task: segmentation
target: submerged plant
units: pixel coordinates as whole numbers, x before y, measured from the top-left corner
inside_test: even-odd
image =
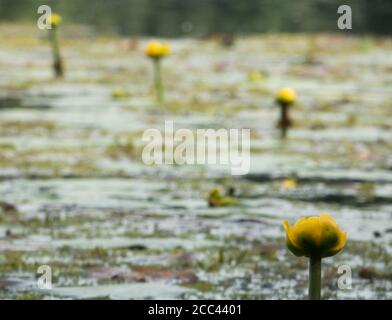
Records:
[[[145,51],[146,55],[152,60],[154,68],[154,82],[156,95],[158,103],[162,103],[164,99],[164,88],[162,80],[161,69],[161,59],[166,56],[170,53],[170,49],[169,45],[158,41],[152,41],[148,43]]]
[[[286,87],[280,89],[277,94],[276,100],[280,107],[281,111],[280,117],[279,124],[278,124],[281,130],[281,134],[282,138],[286,138],[288,129],[292,126],[292,122],[289,116],[289,107],[295,103],[297,99],[297,95],[294,89]]]
[[[299,257],[304,256],[309,258],[309,300],[319,300],[321,297],[321,266],[322,258],[330,257],[335,255],[343,249],[346,243],[346,232],[341,231],[338,225],[329,214],[320,214],[320,216],[304,217],[300,219],[291,227],[288,221],[284,221],[284,226],[286,233],[286,243],[288,248],[294,255]]]
[[[51,27],[49,31],[49,40],[51,44],[52,48],[53,62],[53,68],[56,77],[62,77],[64,74],[64,68],[62,58],[61,58],[59,42],[58,37],[58,29],[62,19],[60,15],[53,13],[50,16],[49,20]]]

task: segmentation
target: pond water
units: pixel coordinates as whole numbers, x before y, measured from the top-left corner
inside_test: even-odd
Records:
[[[146,38],[137,38],[132,48],[126,47],[126,40],[117,37],[67,38],[62,42],[66,68],[66,78],[54,81],[50,68],[51,58],[47,43],[30,27],[4,24],[0,28],[0,223],[0,298],[110,298],[114,299],[155,298],[304,299],[307,291],[307,260],[293,257],[286,249],[282,221],[287,219],[293,222],[301,216],[330,212],[348,234],[348,244],[340,255],[324,260],[324,298],[392,299],[392,39],[327,35],[267,35],[238,37],[232,47],[224,47],[215,39],[197,40],[186,38],[172,41],[172,54],[163,61],[163,74],[167,91],[165,104],[159,106],[154,100],[150,62],[143,54]],[[173,120],[178,128],[249,128],[251,132],[251,165],[249,174],[235,177],[229,171],[213,166],[146,166],[141,162],[142,134],[146,128],[164,128],[164,120]],[[286,141],[282,141],[276,128],[278,113],[274,100],[275,91],[282,86],[292,86],[298,91],[299,102],[292,110],[294,125]],[[205,197],[215,185],[227,190],[234,187],[238,206],[209,208]],[[52,267],[54,290],[41,290],[36,287],[37,269],[42,263]],[[353,277],[352,290],[337,289],[338,267],[343,264],[350,265]],[[284,182],[288,178],[297,180],[295,187],[287,187]],[[126,92],[122,97],[112,97],[116,89]]]

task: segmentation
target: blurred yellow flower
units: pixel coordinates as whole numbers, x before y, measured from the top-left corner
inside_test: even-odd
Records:
[[[290,104],[294,103],[297,99],[297,95],[295,90],[291,88],[285,87],[279,90],[276,98],[279,103],[286,104]]]
[[[260,71],[256,70],[253,70],[248,73],[248,77],[249,81],[254,82],[258,82],[264,80],[264,76]]]
[[[211,190],[208,196],[208,205],[211,207],[221,207],[235,205],[238,203],[236,198],[235,198],[231,196],[223,196],[221,191],[220,189],[216,187]]]
[[[296,188],[297,184],[297,181],[296,180],[292,178],[288,178],[288,179],[283,180],[282,184],[282,188],[287,189],[292,189]]]
[[[286,233],[286,241],[288,249],[296,256],[301,256],[312,257],[317,256],[321,258],[335,255],[342,250],[346,242],[346,232],[341,231],[339,227],[332,217],[328,214],[320,214],[320,216],[304,217],[300,219],[291,227],[288,221],[284,221],[284,226]]]
[[[112,91],[112,98],[118,99],[123,98],[128,96],[128,95],[127,91],[122,88],[117,88]]]
[[[148,57],[156,59],[161,58],[168,55],[170,52],[170,47],[168,44],[157,41],[154,40],[149,42],[145,50],[145,52]]]
[[[56,27],[60,24],[62,19],[61,16],[55,13],[52,13],[49,18],[49,23],[50,23],[52,27]]]

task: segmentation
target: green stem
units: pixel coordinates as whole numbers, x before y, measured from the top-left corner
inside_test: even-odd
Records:
[[[161,73],[161,62],[159,58],[158,59],[154,59],[154,78],[155,88],[157,100],[160,103],[162,103],[164,98],[164,90]]]
[[[321,298],[321,257],[317,256],[311,256],[309,260],[309,300],[320,300]]]
[[[55,73],[57,77],[62,77],[63,75],[63,66],[61,57],[59,44],[56,27],[52,27],[52,28],[49,32],[49,36],[52,48],[53,60],[53,66]]]
[[[283,103],[282,102],[280,106],[281,108],[281,116],[280,121],[281,135],[282,139],[285,139],[287,136],[287,132],[290,125],[290,121],[288,113],[289,105],[290,104]]]

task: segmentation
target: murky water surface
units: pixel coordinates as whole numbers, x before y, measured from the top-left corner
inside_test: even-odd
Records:
[[[53,80],[50,69],[50,53],[45,42],[28,28],[2,25],[0,29],[0,228],[0,298],[109,298],[116,299],[165,298],[200,298],[301,299],[305,297],[307,284],[306,259],[295,258],[286,251],[282,221],[287,219],[293,222],[300,216],[330,212],[348,233],[347,248],[335,258],[325,259],[324,298],[391,299],[392,293],[392,40],[331,36],[257,36],[238,39],[233,48],[226,48],[211,40],[175,40],[172,44],[173,53],[163,64],[167,95],[164,107],[155,104],[151,84],[151,64],[143,55],[144,39],[138,39],[136,50],[125,50],[120,39],[111,38],[77,39],[68,38],[63,41],[63,52],[66,59],[67,75],[64,80]],[[173,120],[176,128],[251,128],[252,165],[248,175],[233,178],[228,170],[205,166],[146,166],[141,162],[142,134],[146,128],[164,129],[164,120]],[[295,125],[287,141],[282,142],[275,127],[279,113],[272,99],[277,88],[287,85],[297,89],[300,103],[291,110]],[[208,208],[206,197],[210,189],[217,185],[226,190],[233,186],[239,201],[238,207]],[[52,266],[54,290],[39,290],[36,283],[38,265]],[[338,268],[342,263],[352,267],[352,290],[337,290]],[[286,189],[283,181],[288,178],[296,178],[297,186]],[[127,93],[123,98],[113,98],[112,93],[119,88]],[[254,69],[262,75],[254,80],[248,76]]]

